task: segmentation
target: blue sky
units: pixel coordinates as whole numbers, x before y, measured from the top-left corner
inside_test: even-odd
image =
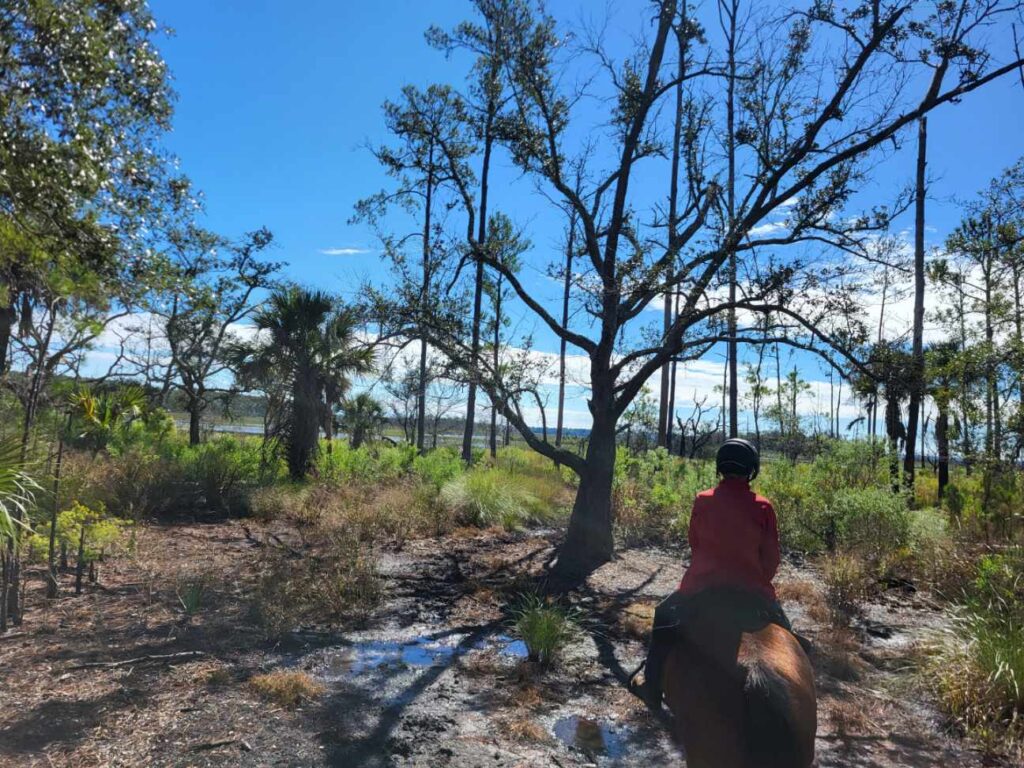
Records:
[[[383,280],[386,274],[372,233],[365,226],[347,224],[354,202],[389,183],[365,146],[386,140],[380,106],[386,98],[394,98],[405,83],[463,82],[465,59],[448,60],[425,44],[422,34],[431,23],[450,28],[469,13],[469,4],[460,0],[393,0],[388,3],[316,0],[288,3],[281,0],[151,0],[156,19],[176,31],[160,45],[179,95],[169,147],[206,198],[206,226],[232,236],[265,224],[273,231],[278,245],[272,257],[288,262],[287,275],[300,282],[352,296],[364,279]],[[1007,79],[933,115],[930,122],[930,172],[935,180],[928,214],[931,239],[937,244],[957,222],[953,199],[968,197],[1023,153],[1024,93],[1018,80]],[[553,299],[557,289],[539,271],[557,246],[560,222],[540,211],[529,185],[517,182],[506,158],[499,158],[493,205],[509,213],[526,231],[536,249],[527,259],[526,281]],[[913,141],[877,169],[875,188],[884,195],[911,178]],[[636,9],[647,7],[642,0],[618,0],[609,28],[612,35],[635,31]],[[549,3],[555,16],[570,22],[592,7],[583,0]],[[556,351],[555,339],[538,328],[537,347],[544,351]],[[362,254],[327,255],[329,249],[367,250]],[[569,409],[585,408],[578,397]]]

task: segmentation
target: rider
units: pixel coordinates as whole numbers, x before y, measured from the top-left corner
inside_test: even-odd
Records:
[[[679,626],[683,623],[683,611],[692,596],[709,588],[722,587],[738,588],[762,598],[764,618],[792,632],[792,628],[778,601],[772,582],[781,560],[776,515],[771,503],[751,490],[750,483],[759,473],[760,461],[756,448],[748,441],[734,438],[724,442],[717,452],[716,467],[721,479],[716,487],[698,494],[694,502],[688,536],[692,554],[691,562],[677,590],[657,606],[642,685],[633,688],[647,703],[655,707],[661,707],[661,677],[664,664]]]

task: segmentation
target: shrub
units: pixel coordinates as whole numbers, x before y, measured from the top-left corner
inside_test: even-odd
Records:
[[[686,462],[660,448],[637,455],[629,454],[623,447],[617,456],[616,475],[613,490],[613,507],[619,535],[629,545],[662,541],[686,535],[694,497],[702,489],[714,484],[713,467],[709,475],[707,462]]]
[[[963,607],[953,628],[941,640],[928,672],[935,682],[943,710],[962,730],[991,750],[1011,753],[1019,759],[1024,758],[1024,616],[1024,549],[1017,548],[1002,554],[984,556],[978,561],[974,580],[969,584]]]
[[[255,692],[264,698],[288,709],[294,709],[304,703],[319,697],[324,693],[325,688],[304,672],[279,670],[270,673],[257,675],[250,679],[249,683]]]
[[[514,632],[525,642],[529,660],[536,662],[545,667],[552,664],[567,644],[574,638],[578,631],[578,624],[571,612],[558,604],[547,601],[536,595],[525,595],[512,611]]]
[[[911,521],[905,497],[882,488],[856,489],[841,490],[835,497],[827,513],[837,529],[839,546],[843,551],[856,553],[873,564],[877,564],[909,544]]]
[[[444,486],[460,475],[464,470],[459,454],[452,448],[439,448],[415,457],[412,464],[412,470],[420,479],[440,490]]]
[[[198,506],[227,514],[247,512],[247,491],[265,482],[271,482],[279,477],[280,468],[268,470],[261,454],[259,441],[221,437],[203,444],[187,448],[181,455],[184,480],[195,493],[195,501]]]
[[[833,623],[839,626],[847,625],[851,618],[859,612],[861,602],[868,596],[870,581],[863,562],[855,556],[839,554],[825,560],[823,570],[823,578],[825,585],[825,597]]]
[[[508,530],[515,530],[527,524],[548,521],[555,515],[557,508],[551,496],[562,490],[560,480],[554,479],[546,482],[531,475],[513,476],[497,468],[479,468],[456,477],[441,487],[439,502],[459,524],[481,526],[499,525]]]
[[[310,488],[301,485],[288,483],[287,484],[270,486],[256,489],[249,496],[248,503],[251,516],[264,523],[276,520],[284,520],[292,523],[301,524],[315,521],[316,517],[310,513]]]

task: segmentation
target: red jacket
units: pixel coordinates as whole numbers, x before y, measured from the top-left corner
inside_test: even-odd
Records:
[[[689,528],[689,540],[693,558],[679,586],[681,593],[692,594],[714,586],[730,586],[749,589],[773,601],[777,599],[772,581],[780,563],[780,553],[776,514],[770,502],[752,491],[747,480],[726,477],[715,488],[699,493],[695,500]]]

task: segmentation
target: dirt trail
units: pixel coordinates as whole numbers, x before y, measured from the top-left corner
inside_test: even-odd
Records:
[[[683,552],[633,548],[594,574],[577,598],[585,630],[555,669],[541,675],[522,662],[523,646],[509,637],[502,607],[537,580],[553,551],[554,531],[517,535],[488,532],[413,542],[381,559],[386,599],[364,626],[343,631],[310,626],[269,647],[247,623],[245,598],[255,547],[237,522],[212,525],[148,529],[142,544],[149,573],[130,561],[112,564],[102,576],[105,587],[31,615],[18,633],[0,640],[5,705],[0,713],[0,763],[5,765],[304,766],[642,766],[686,764],[661,728],[622,685],[643,654],[644,622],[655,602],[678,583]],[[936,719],[898,671],[911,646],[938,615],[922,599],[895,596],[867,610],[868,631],[837,638],[821,620],[820,582],[812,569],[787,563],[779,577],[786,607],[797,625],[826,651],[816,661],[820,701],[818,752],[821,766],[981,766],[980,757],[941,734]],[[244,682],[251,674],[282,667],[305,670],[326,685],[324,697],[295,711],[285,711],[259,700]],[[188,567],[215,573],[220,585],[209,610],[186,622],[173,608],[173,569]],[[205,653],[197,659],[74,669],[83,662],[116,661],[189,650]]]

